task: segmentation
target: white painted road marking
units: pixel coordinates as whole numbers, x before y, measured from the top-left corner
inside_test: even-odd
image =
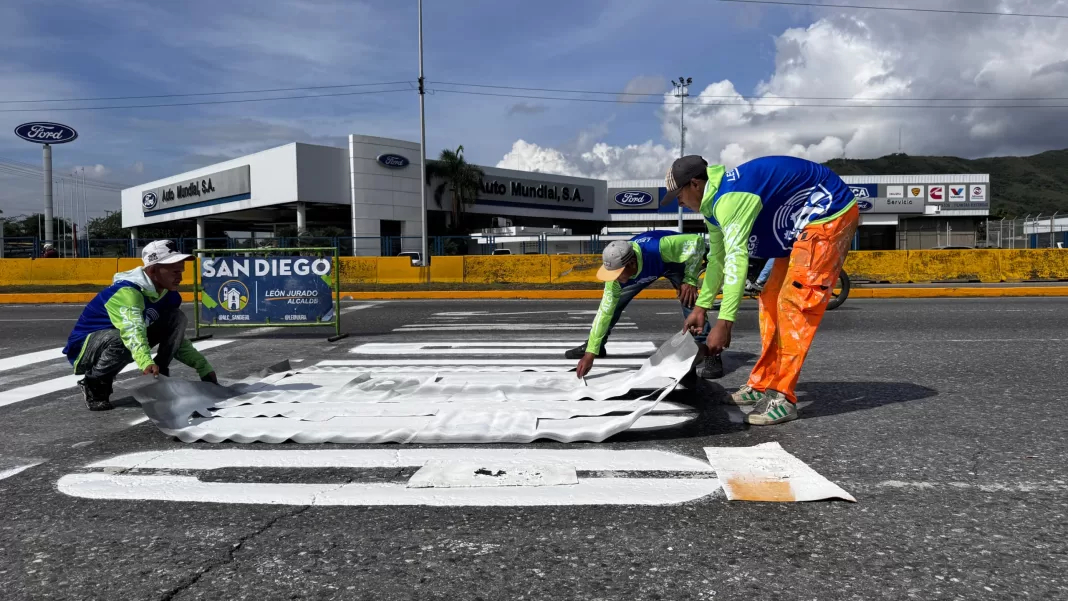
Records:
[[[546,484],[482,487],[412,488],[406,483],[362,483],[330,484],[201,482],[196,476],[158,474],[145,475],[92,472],[66,475],[56,485],[62,493],[83,498],[253,504],[373,506],[419,505],[424,506],[551,506],[574,505],[663,505],[692,501],[720,491],[719,480],[707,477],[631,478],[578,477],[578,472],[621,471],[646,471],[709,474],[711,466],[697,459],[663,451],[639,450],[608,450],[466,449],[348,450],[292,450],[278,451],[226,449],[217,451],[186,450],[134,453],[90,464],[88,468],[204,470],[228,467],[314,467],[359,468],[422,467],[432,462],[443,468],[451,463],[469,466],[481,464],[492,473],[493,465],[523,465],[527,471],[540,465],[577,474],[577,484]]]
[[[531,341],[532,342],[490,342],[482,343],[460,342],[375,343],[364,344],[349,350],[350,353],[360,355],[483,355],[504,355],[519,352],[525,355],[560,355],[565,351],[583,343]],[[652,354],[657,349],[652,342],[611,342],[606,344],[606,351],[611,355],[627,355]]]
[[[28,469],[39,465],[44,462],[38,462],[34,463],[20,466],[16,466],[2,471],[0,471],[0,481],[18,474]]]
[[[589,325],[569,324],[510,324],[506,323],[486,324],[453,324],[410,324],[392,330],[396,332],[447,331],[464,331],[479,330],[502,331],[545,331],[568,330],[589,330]],[[637,330],[636,324],[628,324],[619,323],[612,330]]]
[[[369,366],[385,366],[398,368],[402,366],[471,366],[475,365],[490,366],[567,366],[574,369],[576,360],[557,359],[447,359],[365,359],[363,360],[328,360],[319,362],[317,366],[348,366],[352,367]],[[595,361],[597,366],[614,366],[639,367],[644,363],[643,359],[637,358],[625,359],[606,358]]]
[[[347,314],[356,311],[372,308],[386,303],[382,302],[375,302],[373,303],[369,303],[356,305],[343,308],[341,311],[342,314]]]
[[[23,367],[37,363],[66,358],[62,352],[62,348],[59,348],[36,352],[0,359],[0,372]]]
[[[77,386],[77,382],[84,376],[68,375],[1,392],[0,393],[0,407],[2,407]],[[194,343],[195,348],[202,351],[214,348],[235,342],[231,339],[222,339],[218,340],[207,340]],[[131,363],[119,373],[125,373],[136,369],[136,363]]]

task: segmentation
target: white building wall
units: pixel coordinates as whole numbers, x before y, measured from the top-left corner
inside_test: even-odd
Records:
[[[207,216],[265,206],[296,202],[298,197],[297,182],[297,143],[286,145],[161,179],[123,190],[121,194],[122,226],[126,228]],[[250,199],[147,216],[143,212],[141,202],[142,191],[192,179],[204,177],[214,173],[248,164],[250,168],[251,194]]]
[[[402,221],[402,247],[404,251],[420,251],[422,225],[420,188],[422,184],[420,147],[418,143],[361,135],[349,135],[350,197],[356,208],[352,226],[355,243],[355,255],[376,255],[380,253],[380,220]],[[381,154],[395,154],[408,158],[409,164],[401,168],[387,168],[377,160]]]

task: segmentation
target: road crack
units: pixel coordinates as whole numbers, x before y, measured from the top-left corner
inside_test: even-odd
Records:
[[[269,530],[280,520],[298,516],[312,507],[312,505],[306,505],[277,516],[268,521],[263,527],[240,538],[237,543],[230,546],[223,560],[204,567],[187,580],[165,594],[161,597],[161,601],[170,601],[180,594],[194,586],[206,575],[216,569],[230,564],[235,561],[235,554],[249,541]]]

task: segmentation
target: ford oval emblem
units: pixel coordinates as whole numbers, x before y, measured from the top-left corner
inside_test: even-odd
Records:
[[[863,212],[865,211],[869,211],[873,208],[873,204],[871,202],[864,200],[858,200],[857,203],[859,211]]]
[[[76,139],[78,136],[77,132],[71,127],[56,123],[46,122],[33,122],[23,124],[15,128],[14,132],[19,137],[27,141],[42,144],[60,144],[70,142]]]
[[[151,210],[155,208],[158,204],[158,200],[157,196],[154,191],[150,191],[143,194],[142,199],[142,205],[145,210]]]
[[[395,154],[382,154],[377,157],[377,161],[384,166],[388,168],[402,168],[407,166],[410,162],[406,157]]]
[[[647,192],[638,190],[627,190],[619,193],[615,196],[615,200],[619,205],[633,207],[645,206],[653,202],[653,198],[651,194]]]

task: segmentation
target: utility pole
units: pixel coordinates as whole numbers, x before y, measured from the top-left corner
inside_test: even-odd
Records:
[[[418,5],[418,30],[419,40],[418,45],[419,71],[418,86],[420,113],[420,150],[421,154],[420,161],[421,179],[420,183],[422,231],[421,236],[421,259],[423,267],[429,267],[430,263],[428,252],[428,223],[426,189],[426,156],[425,123],[425,84],[423,62],[423,22],[422,13],[423,1],[419,0]],[[430,282],[430,270],[426,268],[426,280]]]
[[[687,78],[679,77],[678,81],[672,80],[674,88],[674,96],[680,99],[681,106],[680,115],[680,157],[685,156],[685,126],[684,122],[685,116],[685,98],[689,96],[688,91],[688,87],[692,82],[692,78]],[[679,233],[684,232],[683,207],[679,201],[678,210],[678,229]]]

